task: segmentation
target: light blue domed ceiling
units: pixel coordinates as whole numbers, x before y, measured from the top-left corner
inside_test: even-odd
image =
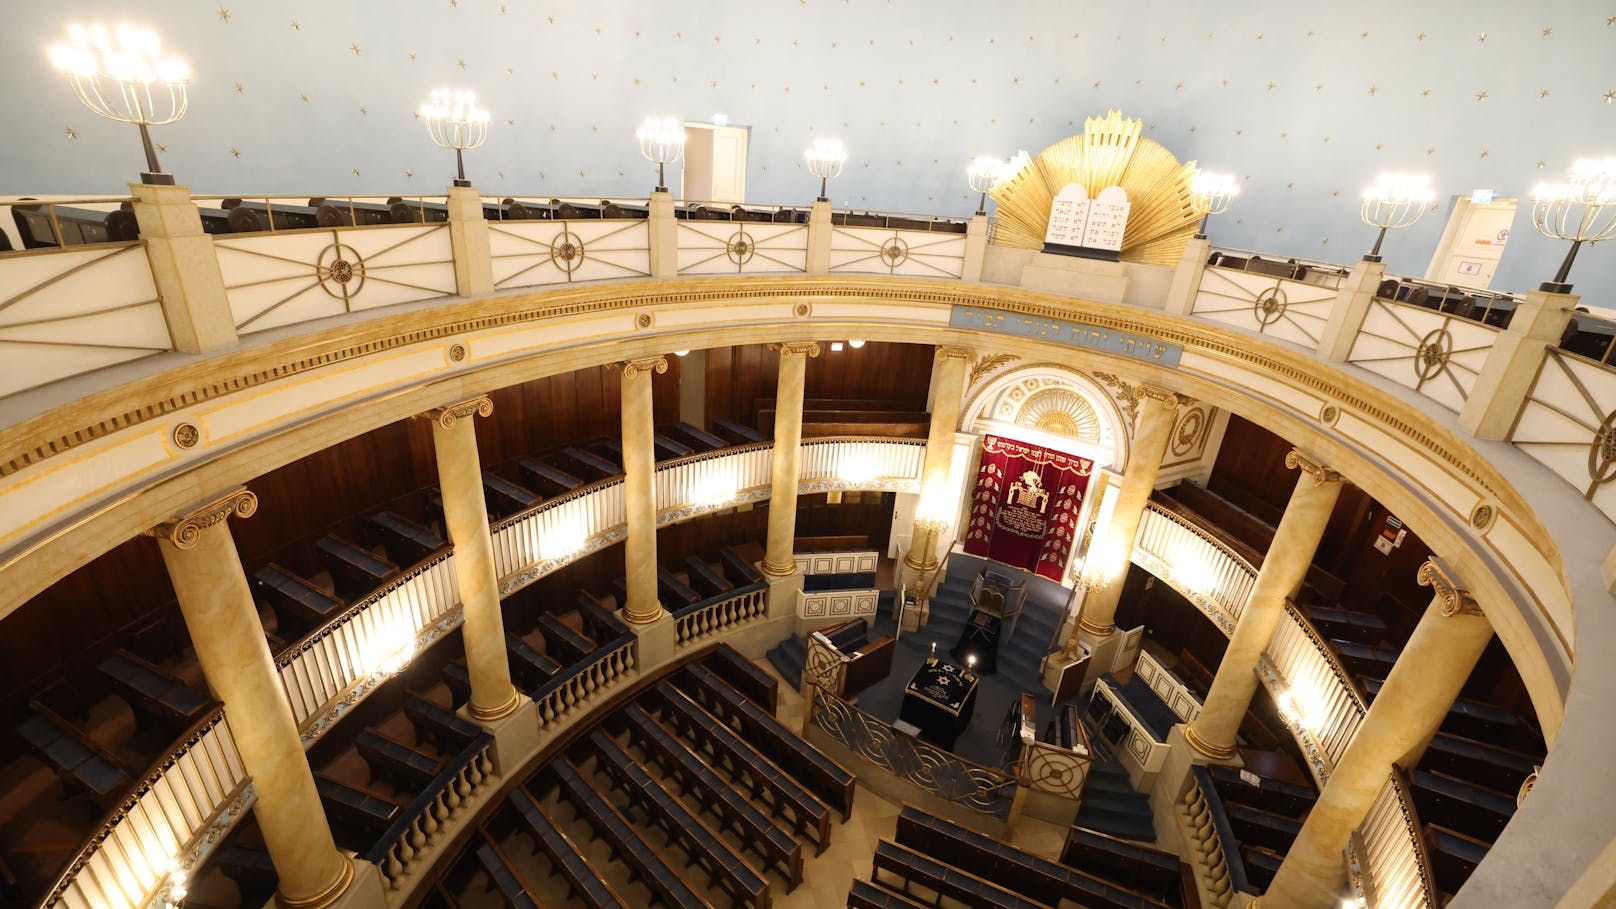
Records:
[[[441,193],[453,158],[432,145],[411,113],[435,86],[472,87],[495,116],[488,147],[467,154],[469,175],[488,194],[643,195],[655,174],[638,156],[631,128],[648,113],[704,120],[718,113],[752,129],[747,196],[757,202],[805,203],[817,187],[801,166],[801,151],[816,134],[841,138],[852,159],[831,193],[838,205],[961,214],[975,210],[963,174],[971,155],[1038,149],[1080,130],[1083,118],[1116,107],[1146,122],[1146,133],[1185,159],[1241,177],[1243,194],[1210,231],[1219,244],[1341,261],[1358,258],[1373,239],[1356,215],[1361,188],[1383,169],[1430,173],[1442,199],[1480,187],[1524,198],[1535,182],[1561,177],[1573,159],[1616,152],[1616,2],[1201,2],[956,2],[952,0],[791,0],[532,2],[528,0],[151,0],[145,2],[8,3],[0,45],[6,140],[0,144],[0,192],[15,194],[115,192],[142,167],[134,128],[99,120],[78,104],[45,57],[70,22],[134,20],[154,27],[193,70],[190,112],[182,123],[157,130],[164,166],[199,193]],[[1537,236],[1523,206],[1494,287],[1525,291],[1551,275],[1565,247]],[[1441,210],[1386,242],[1390,270],[1422,275],[1446,218]],[[1571,277],[1589,305],[1616,305],[1616,247],[1585,249]]]

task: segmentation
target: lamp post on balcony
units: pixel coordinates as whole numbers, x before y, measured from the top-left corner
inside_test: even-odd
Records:
[[[1380,229],[1376,240],[1370,252],[1363,257],[1367,262],[1381,262],[1380,248],[1388,230],[1409,227],[1418,221],[1429,208],[1434,195],[1426,175],[1380,174],[1375,184],[1365,189],[1360,214],[1364,224]]]
[[[1225,213],[1239,193],[1239,187],[1233,176],[1203,171],[1198,173],[1191,186],[1191,199],[1195,210],[1202,215],[1195,239],[1207,239],[1206,228],[1210,216]]]
[[[828,180],[839,176],[845,165],[848,156],[841,142],[833,139],[815,139],[813,145],[805,151],[804,156],[810,173],[822,181],[818,201],[828,202],[827,188]]]
[[[1572,244],[1552,281],[1543,283],[1540,290],[1557,293],[1569,293],[1571,285],[1566,281],[1578,250],[1583,243],[1596,243],[1616,236],[1616,157],[1586,159],[1575,162],[1566,183],[1541,184],[1533,189],[1533,225],[1542,234],[1553,239],[1570,240]]]
[[[1007,164],[1003,159],[987,156],[977,156],[972,162],[967,172],[968,182],[972,191],[980,194],[979,205],[976,215],[986,215],[985,207],[986,195],[1004,176]]]
[[[112,33],[98,23],[87,29],[76,24],[68,27],[70,43],[51,46],[49,53],[53,66],[67,74],[78,99],[97,115],[119,122],[137,124],[142,139],[148,170],[140,175],[144,184],[174,185],[173,175],[162,172],[148,127],[178,122],[187,111],[189,69],[182,60],[161,57],[159,36],[152,30],[120,24]]]
[[[680,120],[670,117],[666,118],[648,117],[635,133],[642,156],[658,166],[658,180],[655,192],[668,192],[665,177],[665,165],[679,161],[683,156],[686,140],[686,133]]]
[[[439,89],[432,92],[431,100],[419,108],[419,116],[426,124],[430,136],[436,145],[455,150],[457,170],[453,185],[459,187],[471,186],[464,173],[463,151],[480,147],[486,142],[490,113],[476,107],[474,91]]]

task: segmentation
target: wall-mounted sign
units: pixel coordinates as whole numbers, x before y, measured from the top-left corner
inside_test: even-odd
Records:
[[[1457,266],[1457,273],[1466,276],[1478,276],[1482,274],[1483,263],[1477,260],[1460,260]]]
[[[1141,360],[1169,367],[1177,367],[1183,350],[1182,346],[1136,334],[1061,320],[1037,317],[976,307],[954,306],[951,311],[950,326],[1048,341],[1072,347],[1086,348]]]
[[[1489,204],[1494,201],[1495,195],[1495,191],[1490,189],[1474,189],[1471,194],[1470,199],[1471,203],[1476,204]]]
[[[1081,184],[1071,183],[1062,188],[1052,203],[1050,218],[1045,233],[1044,252],[1116,261],[1119,256],[1130,206],[1125,190],[1118,186],[1105,187],[1092,201]]]

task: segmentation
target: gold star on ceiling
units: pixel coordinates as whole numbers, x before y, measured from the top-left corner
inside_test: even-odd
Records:
[[[1480,33],[1477,38],[1478,42],[1484,44],[1489,36],[1485,33]]]
[[[1277,87],[1277,83],[1269,80],[1266,84],[1267,90],[1272,90]]]
[[[1542,37],[1547,37],[1551,36],[1553,30],[1552,27],[1546,27],[1541,30]]]
[[[156,147],[159,152],[166,153],[168,150],[166,144],[162,143],[156,143]]]
[[[240,94],[244,94],[244,88],[242,83],[237,82],[233,84],[235,93]]]
[[[349,48],[353,54],[357,56],[361,54],[361,47],[356,43],[352,43]],[[413,60],[413,53],[412,58]]]
[[[1616,101],[1616,90],[1607,90],[1603,96],[1603,100],[1606,104],[1610,104]]]
[[[413,62],[417,59],[417,53],[413,51],[408,53],[408,59]]]
[[[413,169],[406,169],[405,173],[406,179],[413,178]]]
[[[1366,40],[1369,35],[1369,31],[1363,31],[1360,36],[1361,40]]]
[[[1431,93],[1431,88],[1423,88],[1421,91],[1421,97],[1429,97]]]
[[[359,110],[362,116],[368,116],[368,107],[361,105]]]
[[[1539,95],[1540,99],[1547,99],[1550,95],[1550,90],[1546,89],[1541,89]]]
[[[1488,93],[1484,90],[1480,90],[1475,96],[1477,102],[1480,103],[1488,99]]]
[[[230,22],[230,13],[228,9],[221,6],[218,10],[217,16],[219,21],[226,23]]]
[[[1428,37],[1426,32],[1422,32],[1417,33],[1416,40],[1422,42]]]
[[[236,148],[232,147],[229,151],[229,154],[234,158],[241,158],[241,152]]]
[[[1538,169],[1542,169],[1546,167],[1546,163],[1543,159],[1536,162],[1536,166]]]
[[[1481,159],[1485,159],[1489,157],[1489,150],[1482,150],[1479,152],[1479,156]]]
[[[464,59],[457,59],[457,65],[460,69],[465,70],[466,66]]]
[[[309,103],[309,98],[307,94],[300,94],[299,97],[301,102],[305,103]]]
[[[290,23],[290,27],[295,31],[300,31],[301,27],[298,20],[294,20]]]
[[[1426,155],[1430,156],[1434,155],[1436,151],[1436,147],[1428,147],[1426,150]]]
[[[1368,94],[1372,95],[1376,95],[1378,92],[1378,86],[1375,85],[1371,85],[1368,90]]]
[[[355,166],[352,171],[354,176],[361,176],[361,170]]]
[[[65,128],[65,136],[71,140],[77,139],[77,133],[75,129],[70,126]]]

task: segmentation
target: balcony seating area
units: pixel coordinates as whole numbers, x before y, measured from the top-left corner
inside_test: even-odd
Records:
[[[801,883],[808,845],[822,852],[831,838],[831,807],[810,792],[835,765],[804,741],[754,735],[756,718],[732,710],[737,702],[769,715],[770,690],[756,689],[757,701],[723,679],[746,675],[740,655],[721,647],[647,685],[582,728],[571,730],[558,750],[486,811],[465,845],[439,865],[441,872],[422,905],[442,909],[488,905],[490,897],[511,907],[575,905],[598,907],[662,905],[672,907],[744,906],[762,909]],[[716,715],[684,693],[692,684],[717,692],[729,710]]]
[[[895,437],[924,438],[928,431],[930,418],[924,407],[908,401],[825,398],[804,398],[802,424],[802,438],[850,435],[880,434]],[[754,403],[754,426],[773,428],[775,418],[775,399],[759,398]]]
[[[1018,909],[1079,905],[1096,909],[1139,909],[1198,906],[1193,879],[1174,856],[1072,827],[1059,863],[1009,846],[998,839],[906,805],[898,818],[894,837],[878,843],[869,880],[855,882],[849,894],[848,906],[967,906]]]
[[[1435,310],[1498,328],[1507,327],[1519,302],[1515,297],[1500,294],[1496,295],[1454,286],[1445,286],[1404,278],[1385,278],[1379,285],[1376,292],[1377,298]]]
[[[1264,258],[1257,254],[1243,256],[1223,251],[1215,251],[1210,254],[1207,264],[1213,267],[1225,268],[1302,282],[1333,286],[1345,272],[1343,268],[1302,263],[1294,259]]]

